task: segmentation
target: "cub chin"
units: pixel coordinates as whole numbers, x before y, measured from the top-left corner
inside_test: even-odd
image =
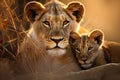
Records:
[[[75,32],[71,32],[69,40],[70,45],[74,54],[74,55],[76,58],[82,69],[86,69],[96,66],[104,64],[108,63],[107,62],[104,56],[104,52],[102,46],[104,39],[104,35],[102,31],[98,30],[95,30],[89,33],[90,34],[85,34],[79,35],[79,34]]]

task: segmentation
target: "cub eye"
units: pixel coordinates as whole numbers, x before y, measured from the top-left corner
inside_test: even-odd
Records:
[[[77,47],[76,50],[80,51],[79,47],[78,49]]]
[[[93,47],[89,47],[88,50],[88,52],[91,52],[94,48]]]
[[[43,21],[44,26],[45,26],[49,28],[50,27],[50,23],[47,21]]]
[[[75,51],[79,53],[80,53],[80,49],[78,48],[76,48]]]
[[[63,26],[65,27],[68,26],[69,22],[70,21],[66,20],[63,22]]]

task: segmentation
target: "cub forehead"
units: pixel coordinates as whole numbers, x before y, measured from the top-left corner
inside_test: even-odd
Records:
[[[86,35],[81,35],[79,39],[76,40],[76,44],[78,45],[79,44],[83,45],[89,43],[89,37]]]
[[[81,37],[81,41],[84,42],[88,42],[89,40],[89,39],[88,35],[82,35]]]

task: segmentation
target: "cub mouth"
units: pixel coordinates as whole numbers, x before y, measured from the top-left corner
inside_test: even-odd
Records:
[[[92,67],[92,63],[86,64],[88,63],[84,64],[81,64],[81,68],[86,69],[88,69]]]

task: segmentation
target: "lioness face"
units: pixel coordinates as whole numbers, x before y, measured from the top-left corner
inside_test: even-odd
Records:
[[[70,43],[70,44],[72,48],[74,51],[76,57],[82,68],[86,69],[92,67],[92,66],[94,63],[94,61],[98,54],[98,51],[102,43],[103,35],[104,34],[100,31],[96,30],[91,33],[89,34],[91,35],[83,35],[79,36],[78,34],[73,32],[72,34],[71,32]]]
[[[39,42],[43,41],[46,49],[48,53],[48,54],[53,55],[61,55],[65,54],[66,50],[67,47],[69,43],[68,41],[70,32],[77,26],[81,19],[83,15],[83,11],[84,11],[83,7],[80,3],[76,2],[68,4],[68,6],[64,5],[65,4],[58,2],[60,1],[52,1],[48,3],[43,6],[42,4],[33,1],[33,2],[28,3],[25,8],[25,12],[29,21],[30,21],[33,29],[34,30],[30,33],[33,34],[34,32],[35,39]]]
[[[46,49],[50,55],[51,54],[58,52],[57,53],[57,55],[62,54],[66,53],[65,52],[65,48],[66,49],[68,45],[68,41],[69,35],[72,30],[74,25],[72,24],[76,22],[72,20],[65,12],[61,11],[61,13],[59,15],[55,13],[48,12],[43,15],[45,16],[42,16],[40,20],[36,21],[35,24],[38,23],[38,24],[39,25],[34,27],[35,35],[36,33],[37,38],[39,38],[39,40],[43,39],[45,44]],[[41,23],[41,26],[39,27],[37,27],[40,25]],[[44,31],[41,31],[42,30]]]

